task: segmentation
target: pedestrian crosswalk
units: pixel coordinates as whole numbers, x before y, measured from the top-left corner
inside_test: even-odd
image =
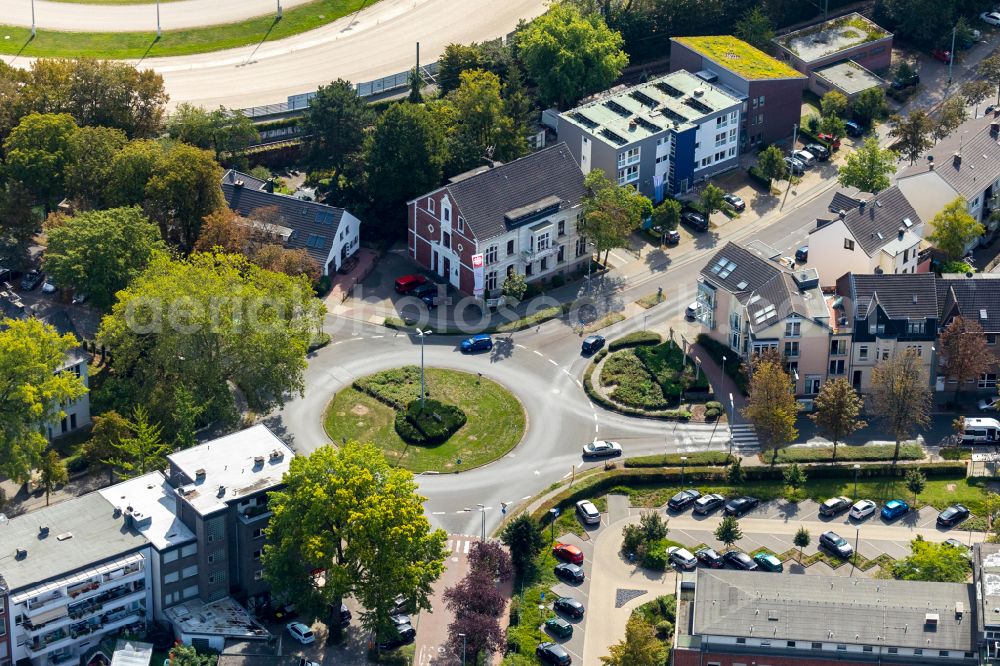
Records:
[[[757,438],[754,426],[749,424],[734,424],[730,426],[730,431],[733,442],[733,449],[743,455],[752,455],[760,452],[759,442]]]
[[[446,548],[449,552],[456,554],[468,554],[473,542],[477,540],[476,538],[463,535],[453,535],[453,538],[447,539]]]

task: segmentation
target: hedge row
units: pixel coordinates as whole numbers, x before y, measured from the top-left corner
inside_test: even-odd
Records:
[[[403,440],[411,444],[429,446],[443,443],[465,424],[467,419],[466,415],[459,407],[447,404],[431,399],[425,399],[423,406],[418,399],[409,403],[406,409],[397,411],[395,418],[395,430]]]
[[[806,127],[799,127],[799,135],[804,144],[807,143],[815,143],[823,146],[832,153],[834,150],[832,143],[828,141],[819,138],[819,136],[813,133]]]
[[[592,401],[611,411],[626,415],[661,420],[674,420],[687,421],[693,416],[689,410],[669,410],[657,412],[649,412],[637,409],[621,406],[610,400],[593,388],[592,381],[592,374],[597,364],[592,363],[585,372],[583,383],[585,392]]]
[[[678,466],[682,464],[681,457],[686,457],[685,463],[693,467],[698,466],[725,466],[734,458],[726,452],[720,451],[704,451],[706,452],[659,454],[635,457],[626,459],[623,464],[627,468],[651,468],[671,466]]]
[[[287,118],[260,123],[255,124],[255,128],[261,133],[265,132],[299,125],[302,117],[290,117]]]
[[[531,315],[492,326],[488,326],[474,332],[492,334],[517,332],[540,324],[546,321],[560,317],[570,312],[573,306],[572,302],[545,308]],[[395,317],[386,317],[382,325],[388,328],[410,332],[414,332],[416,321],[408,321]],[[447,327],[433,327],[432,332],[437,335],[470,335],[470,331]]]
[[[608,351],[614,351],[626,348],[647,345],[657,345],[662,343],[662,335],[651,331],[637,331],[611,341],[608,345]]]
[[[837,461],[877,461],[892,460],[895,449],[895,445],[878,445],[850,446],[842,445],[837,448]],[[833,446],[793,446],[778,450],[777,462],[830,462],[833,458]],[[924,458],[925,453],[919,444],[903,444],[900,448],[899,460],[920,460]],[[770,453],[767,453],[767,462],[770,462]]]
[[[352,385],[355,389],[372,397],[397,410],[404,410],[409,402],[415,398],[419,398],[420,369],[415,366],[406,366],[380,372],[355,380]]]

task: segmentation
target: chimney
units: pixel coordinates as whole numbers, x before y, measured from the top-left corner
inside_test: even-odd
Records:
[[[991,136],[996,137],[1000,134],[1000,122],[995,121],[991,123],[990,132]]]
[[[960,168],[962,161],[962,156],[960,152],[956,152],[953,156],[953,166],[956,168]]]
[[[203,467],[195,471],[196,477],[196,481],[204,481],[206,477],[206,471]]]
[[[840,209],[838,213],[841,220],[845,219],[846,215],[846,211],[844,209]]]
[[[905,227],[900,227],[898,230],[898,240],[902,241],[904,237],[905,231]]]
[[[860,212],[864,212],[867,201],[862,199],[858,201],[859,205],[859,210]]]
[[[244,185],[244,181],[241,179],[236,179],[234,182],[234,187],[237,188],[242,188]]]
[[[45,526],[40,526],[39,529],[39,534],[37,538],[42,539],[47,537],[49,533],[49,527]]]
[[[637,128],[637,124],[636,120],[633,119],[629,121],[629,131],[635,131]]]
[[[935,167],[935,164],[932,160],[930,163],[929,161],[928,167],[929,171],[933,171]]]
[[[274,178],[269,178],[265,183],[263,188],[266,192],[270,193],[274,193],[275,183]]]

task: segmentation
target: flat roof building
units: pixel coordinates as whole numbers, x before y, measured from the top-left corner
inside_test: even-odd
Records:
[[[882,70],[890,66],[893,35],[857,12],[852,13],[806,27],[775,38],[774,42],[780,49],[782,58],[797,70],[807,75],[818,69],[838,62],[851,60],[870,70]]]

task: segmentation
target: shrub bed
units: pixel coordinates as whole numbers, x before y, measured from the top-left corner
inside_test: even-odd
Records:
[[[699,391],[708,391],[710,387],[707,377],[703,374],[695,371],[695,365],[693,361],[689,366],[686,362],[686,357],[681,348],[672,341],[652,347],[637,348],[634,352],[649,372],[660,386],[666,396],[672,396],[678,393],[682,387],[686,390]]]
[[[623,462],[625,468],[650,468],[672,466],[678,466],[682,464],[681,457],[687,457],[686,464],[692,466],[721,466],[728,465],[732,458],[727,452],[719,451],[706,451],[683,454],[679,453],[652,455],[628,458]]]
[[[383,371],[353,381],[354,388],[373,397],[387,405],[398,410],[404,410],[408,404],[419,397],[420,368],[414,366],[404,366],[404,367]]]
[[[837,449],[836,461],[877,461],[892,460],[895,449],[895,445],[875,445],[853,446],[839,445]],[[793,446],[778,450],[777,462],[829,462],[833,460],[833,446]],[[924,452],[920,444],[901,444],[899,460],[920,460],[924,458]],[[771,453],[766,453],[766,462],[770,462]],[[763,452],[760,459],[765,460]]]
[[[459,407],[426,398],[422,406],[420,400],[416,399],[409,403],[405,409],[396,412],[394,425],[397,433],[406,442],[417,445],[430,446],[442,443],[466,423],[467,417]]]
[[[662,341],[662,335],[651,331],[637,331],[611,341],[608,345],[608,351],[614,351],[629,347],[633,347],[645,345],[659,345]]]
[[[972,449],[967,447],[962,447],[948,446],[940,449],[939,453],[942,458],[946,460],[964,460],[971,459],[972,453]]]
[[[607,398],[593,387],[592,374],[597,364],[591,364],[585,372],[583,383],[585,392],[592,401],[611,411],[626,415],[661,420],[680,420],[685,421],[690,419],[692,415],[690,411],[681,409],[675,410],[649,411],[620,405]]]
[[[603,366],[600,378],[601,386],[615,386],[610,397],[615,401],[627,406],[649,410],[665,409],[667,405],[663,392],[642,362],[636,355],[634,350],[629,349],[615,353],[608,357]]]

